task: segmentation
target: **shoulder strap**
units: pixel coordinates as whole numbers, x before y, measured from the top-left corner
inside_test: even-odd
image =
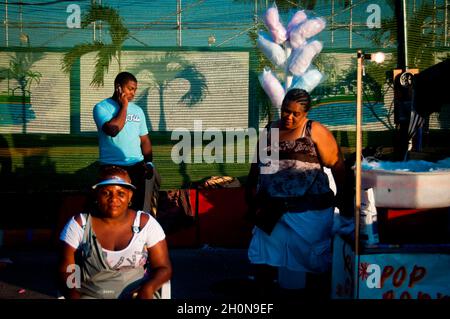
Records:
[[[312,141],[311,134],[312,130],[312,126],[313,120],[308,120],[308,121],[305,126],[305,136],[310,137]],[[321,165],[321,169],[323,172],[323,164],[321,159],[320,154],[315,143],[314,142],[314,146],[317,157],[319,161],[320,167]]]
[[[136,215],[132,228],[133,233],[139,233],[141,229],[140,228],[140,219],[142,211],[140,211],[140,210],[136,212]]]
[[[81,226],[84,231],[86,226],[87,215],[86,213],[80,213],[81,225]]]
[[[313,120],[308,120],[305,126],[305,131],[304,136],[312,137],[311,136],[312,124]]]
[[[274,121],[272,121],[268,123],[265,128],[267,129],[267,147],[271,146],[271,130],[274,123]]]
[[[272,121],[268,123],[265,127],[265,128],[267,131],[267,136],[266,134],[267,140],[267,146],[271,145],[270,144],[270,133],[273,121],[272,123]]]

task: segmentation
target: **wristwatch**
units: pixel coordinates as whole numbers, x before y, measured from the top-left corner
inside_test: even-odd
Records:
[[[149,161],[145,163],[146,166],[150,166],[150,167],[154,168],[154,164],[150,161]]]

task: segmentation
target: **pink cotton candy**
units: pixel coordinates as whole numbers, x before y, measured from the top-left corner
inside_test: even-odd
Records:
[[[270,69],[265,68],[262,74],[259,75],[259,80],[262,87],[268,96],[271,101],[272,105],[278,107],[276,108],[281,108],[282,101],[285,95],[285,92],[283,87],[279,81]]]
[[[305,12],[302,10],[298,11],[297,11],[291,19],[287,27],[287,32],[288,34],[296,27],[302,23],[306,20],[307,20],[307,16]]]
[[[319,54],[323,47],[321,42],[317,41],[312,41],[314,42],[309,43],[302,47],[294,50],[290,57],[289,62],[289,71],[295,75],[299,76],[303,75],[310,65],[314,57]]]
[[[293,49],[299,48],[300,47],[306,43],[306,39],[303,35],[301,28],[301,25],[299,25],[299,26],[293,29],[289,34],[289,38],[290,44]]]
[[[274,42],[270,39],[270,36],[262,32],[258,34],[257,44],[260,49],[269,60],[275,65],[281,68],[285,68],[286,59],[286,55],[283,48],[279,45]]]
[[[274,42],[278,44],[280,44],[284,43],[287,39],[287,32],[280,20],[278,10],[276,6],[273,6],[267,10],[265,15],[265,19],[264,20],[267,27],[268,28]]]
[[[308,20],[302,25],[303,35],[306,39],[310,38],[316,35],[322,31],[325,28],[326,24],[325,20],[322,18],[313,18],[315,19],[310,19]]]
[[[325,20],[321,18],[313,18],[315,19],[310,19],[303,23],[295,27],[289,34],[290,43],[292,48],[298,48],[302,46],[306,43],[307,39],[313,37],[319,33],[325,28],[326,24]]]

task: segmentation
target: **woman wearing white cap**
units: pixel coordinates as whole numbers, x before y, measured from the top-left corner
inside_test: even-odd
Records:
[[[158,297],[157,292],[160,287],[171,278],[172,270],[164,232],[156,220],[150,215],[141,211],[136,211],[130,208],[133,192],[136,188],[131,183],[130,177],[126,171],[116,166],[105,167],[101,172],[98,183],[93,186],[96,200],[96,208],[93,212],[83,213],[73,217],[65,226],[60,236],[63,245],[59,269],[62,293],[67,298],[104,298],[108,299],[123,298],[140,298],[144,299]]]

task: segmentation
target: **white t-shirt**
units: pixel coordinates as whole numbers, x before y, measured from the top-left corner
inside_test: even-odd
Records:
[[[141,211],[136,214],[136,219],[140,217],[140,213],[148,215],[149,219],[143,228],[137,233],[133,233],[133,236],[128,246],[120,251],[113,251],[102,248],[104,256],[112,269],[122,269],[126,267],[136,268],[145,264],[147,260],[148,254],[147,249],[155,245],[160,241],[165,239],[165,234],[162,228],[156,220],[149,214]],[[83,238],[84,231],[73,216],[65,226],[60,235],[60,239],[77,250]],[[85,223],[84,216],[80,214],[84,225]],[[139,221],[135,220],[135,224]]]

